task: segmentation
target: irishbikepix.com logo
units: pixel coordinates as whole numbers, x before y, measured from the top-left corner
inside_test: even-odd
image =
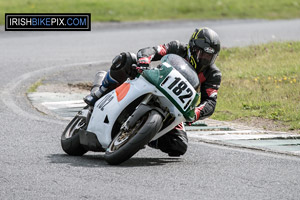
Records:
[[[89,13],[55,14],[51,13],[43,14],[39,13],[31,14],[27,14],[6,13],[5,16],[5,31],[91,31],[91,14]]]

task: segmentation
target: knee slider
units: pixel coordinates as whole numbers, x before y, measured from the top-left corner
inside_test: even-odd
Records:
[[[112,64],[112,70],[120,70],[127,67],[131,67],[132,65],[137,63],[137,59],[135,54],[133,53],[127,52],[123,52],[119,55],[118,55],[113,59]]]
[[[112,60],[112,64],[111,69],[116,70],[120,69],[125,62],[125,59],[123,55],[121,54],[119,55],[118,55]]]
[[[132,66],[133,64],[137,64],[137,58],[136,54],[129,52],[127,52],[126,55],[126,61],[128,65]]]
[[[135,64],[136,64],[136,55],[133,53],[128,52],[124,52],[114,58],[112,62],[112,65],[110,69],[110,73],[111,77],[121,84],[122,83],[128,78],[130,77],[132,69],[132,65]]]

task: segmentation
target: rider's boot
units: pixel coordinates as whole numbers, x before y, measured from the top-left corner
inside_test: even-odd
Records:
[[[84,100],[88,105],[93,106],[94,106],[95,102],[105,93],[115,88],[120,84],[124,82],[127,78],[136,76],[136,67],[133,67],[133,64],[136,64],[136,55],[129,52],[125,53],[124,52],[119,55],[118,55],[113,59],[111,68],[110,69],[106,74],[100,83],[100,81],[94,81],[94,85],[91,94],[87,95],[84,99]]]
[[[116,80],[111,77],[110,72],[111,71],[106,72],[102,71],[97,73],[91,90],[91,93],[84,98],[83,100],[90,106],[94,106],[95,102],[107,91],[110,85],[119,83]],[[105,77],[104,75],[103,77],[104,73],[106,73]]]

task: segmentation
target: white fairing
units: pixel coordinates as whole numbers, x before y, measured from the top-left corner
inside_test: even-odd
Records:
[[[169,111],[172,115],[176,117],[175,121],[169,126],[157,134],[152,140],[156,139],[166,133],[172,129],[177,125],[185,120],[181,113],[155,86],[150,83],[144,78],[141,76],[137,79],[132,80],[128,80],[124,83],[130,83],[130,88],[126,96],[120,101],[118,101],[116,91],[114,90],[99,99],[96,103],[88,126],[86,131],[92,132],[96,134],[99,141],[103,148],[107,148],[111,141],[112,141],[111,134],[113,126],[116,120],[122,111],[132,102],[137,98],[145,94],[151,93],[158,97],[161,103],[161,107],[168,107]]]

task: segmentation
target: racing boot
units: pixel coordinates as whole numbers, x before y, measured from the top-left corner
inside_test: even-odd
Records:
[[[90,106],[94,106],[94,105],[99,98],[107,91],[110,86],[110,85],[114,85],[118,83],[118,82],[111,77],[110,72],[109,70],[107,73],[102,71],[97,73],[91,90],[91,93],[88,95],[83,99],[85,103],[86,103]],[[105,75],[104,75],[105,73],[107,74]]]
[[[136,59],[136,55],[130,52],[125,53],[124,52],[119,55],[118,55],[113,59],[111,68],[110,69],[106,74],[102,80],[102,82],[98,81],[94,81],[93,87],[90,94],[85,97],[84,100],[88,105],[93,106],[94,106],[95,102],[105,93],[114,89],[119,85],[123,83],[127,78],[134,77],[136,76],[136,67],[133,65],[137,63]],[[100,79],[98,78],[96,77],[96,79]]]

